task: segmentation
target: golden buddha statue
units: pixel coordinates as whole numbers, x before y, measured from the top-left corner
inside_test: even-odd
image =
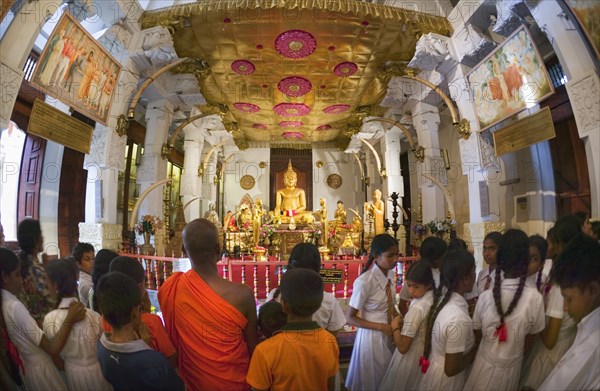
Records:
[[[385,232],[384,225],[384,203],[381,199],[383,193],[378,189],[376,189],[373,194],[373,199],[371,203],[365,203],[365,207],[367,212],[369,216],[374,222],[375,235],[380,234]]]
[[[263,218],[266,212],[265,212],[261,198],[256,198],[254,207],[253,218],[253,237],[255,246],[257,246],[259,242],[260,229],[261,229]]]
[[[334,218],[339,226],[340,223],[341,224],[345,225],[346,224],[347,214],[343,201],[339,200],[337,203],[337,208],[334,213]]]
[[[289,223],[291,217],[295,217],[295,222],[305,222],[304,215],[311,215],[306,210],[306,196],[304,190],[296,187],[297,181],[297,173],[292,169],[291,159],[288,164],[288,169],[283,176],[285,188],[278,189],[276,193],[276,205],[274,211],[276,215],[281,215],[283,223]]]
[[[321,238],[322,244],[327,247],[328,241],[329,232],[328,215],[326,205],[326,199],[324,198],[320,198],[320,205],[321,207],[316,213],[320,218],[321,223],[323,228],[323,232]]]

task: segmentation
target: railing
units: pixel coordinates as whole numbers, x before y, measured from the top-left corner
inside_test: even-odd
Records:
[[[245,284],[252,289],[257,300],[266,298],[269,292],[279,286],[287,262],[278,260],[273,256],[267,261],[256,261],[252,259],[235,259],[224,257],[217,264],[219,275],[230,281]],[[188,258],[161,257],[129,253],[120,253],[119,255],[126,256],[136,260],[142,264],[146,273],[146,285],[148,289],[157,290],[171,276],[174,271],[186,271],[190,269],[191,265]],[[336,298],[343,299],[349,298],[352,292],[352,287],[355,280],[360,274],[363,267],[367,260],[366,257],[337,257],[322,263],[322,269],[329,269],[342,270],[342,280],[338,283],[325,283],[325,290],[332,293]],[[395,270],[397,281],[397,290],[399,290],[403,281],[403,277],[410,263],[418,259],[417,257],[401,257]]]

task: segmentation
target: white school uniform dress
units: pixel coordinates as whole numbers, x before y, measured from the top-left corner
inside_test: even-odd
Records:
[[[345,315],[337,299],[329,292],[323,292],[323,300],[319,309],[313,314],[312,318],[320,327],[333,332],[340,330],[347,323]],[[265,301],[266,302],[273,300],[280,302],[281,298],[281,294],[274,298],[274,296],[276,289],[273,289],[268,295]]]
[[[67,342],[59,355],[64,360],[67,383],[70,390],[85,391],[112,391],[112,387],[104,378],[97,357],[97,343],[102,333],[100,326],[100,315],[87,308],[85,319],[75,324],[72,329]],[[63,324],[67,315],[69,305],[77,298],[64,298],[60,303],[58,309],[52,311],[44,317],[44,332],[50,340],[55,337]]]
[[[345,385],[350,390],[375,390],[379,386],[388,366],[395,348],[391,337],[379,331],[363,328],[358,328],[352,353]],[[387,278],[375,262],[371,268],[355,280],[349,306],[359,310],[362,318],[375,323],[388,323],[387,314],[388,304],[386,290],[386,286],[390,280],[394,288],[394,274],[393,270],[388,271]]]
[[[437,390],[462,390],[463,388],[466,376],[466,370],[452,377],[447,377],[444,371],[445,359],[446,353],[455,354],[453,353],[469,352],[473,347],[474,343],[473,324],[468,312],[468,305],[464,297],[452,291],[449,302],[443,307],[435,320],[432,335],[432,345],[431,352],[428,359],[430,363],[428,370],[422,377],[420,385],[420,390],[426,391]]]
[[[9,337],[17,349],[24,366],[24,373],[21,374],[27,391],[45,391],[49,390],[58,391],[67,391],[67,387],[62,379],[60,374],[49,355],[43,350],[39,346],[43,336],[43,332],[38,326],[36,322],[30,315],[25,306],[9,291],[2,289],[2,310],[6,325]]]
[[[538,390],[543,391],[568,390],[596,390],[600,389],[600,306],[583,318],[577,326],[577,334],[574,342],[570,349],[564,354],[550,374]]]
[[[558,362],[574,342],[577,331],[577,327],[573,319],[563,309],[564,301],[559,285],[554,285],[549,291],[547,302],[546,316],[563,320],[562,321],[555,346],[551,349],[546,348],[541,339],[538,339],[532,349],[524,366],[520,384],[521,388],[527,386],[536,389],[540,386],[552,371]]]
[[[401,332],[402,335],[413,338],[410,348],[405,354],[401,354],[397,349],[395,349],[386,373],[379,388],[381,390],[414,390],[418,388],[422,375],[419,364],[419,360],[423,352],[424,346],[424,339],[428,314],[433,301],[433,291],[429,290],[423,297],[412,300],[408,311],[404,319],[404,323]]]
[[[506,341],[500,343],[495,331],[500,324],[500,318],[497,312],[492,290],[488,290],[481,295],[475,309],[473,320],[474,329],[482,331],[482,340],[478,349],[476,357],[466,382],[464,389],[480,391],[487,390],[514,390],[518,388],[519,380],[524,352],[524,342],[527,335],[542,332],[545,326],[543,299],[537,289],[525,286],[517,305],[509,316],[505,318],[507,337]],[[501,289],[502,309],[506,309],[512,301],[519,284],[519,279],[507,279],[502,280]]]

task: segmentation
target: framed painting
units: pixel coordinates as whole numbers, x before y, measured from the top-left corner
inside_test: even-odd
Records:
[[[593,47],[599,60],[600,58],[600,3],[596,0],[565,0],[566,3],[576,17],[584,32],[587,36]]]
[[[471,70],[466,76],[478,120],[479,127],[482,131],[525,109],[532,107],[555,92],[547,72],[543,61],[526,27],[522,26],[518,29],[482,61]]]
[[[106,125],[110,109],[121,69],[121,65],[66,11],[56,25],[39,59],[32,78],[32,83],[49,95],[69,105],[79,112],[96,121]]]

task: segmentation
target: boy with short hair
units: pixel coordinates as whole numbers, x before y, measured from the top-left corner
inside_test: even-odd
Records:
[[[136,333],[141,321],[141,293],[135,281],[125,274],[118,272],[109,272],[100,279],[95,290],[98,305],[105,320],[109,323],[113,330],[110,336],[103,334],[98,344],[97,356],[104,376],[111,384],[115,391],[138,390],[184,390],[183,383],[166,359],[162,354],[151,349]]]
[[[538,390],[579,390],[600,389],[600,322],[600,244],[593,239],[583,234],[578,234],[567,245],[557,259],[552,271],[552,279],[560,286],[564,301],[564,308],[578,325],[577,335],[572,346],[563,356]]]
[[[173,368],[177,368],[177,352],[167,334],[162,321],[160,317],[149,312],[149,308],[143,308],[141,321],[147,330],[142,329],[138,330],[141,337],[147,340],[152,348],[165,356]],[[114,272],[120,272],[132,278],[137,284],[143,299],[149,297],[144,284],[145,280],[144,270],[142,266],[137,260],[124,256],[119,256],[111,261],[109,271]],[[107,332],[112,331],[105,328]]]
[[[78,295],[81,302],[86,308],[90,308],[88,303],[89,291],[93,286],[92,277],[91,275],[93,270],[94,264],[95,249],[90,243],[79,243],[73,248],[72,255],[76,262],[80,272],[78,281]]]
[[[312,314],[319,309],[323,298],[323,280],[319,274],[311,270],[301,268],[288,270],[282,278],[280,287],[282,308],[287,315],[288,323],[272,337],[257,346],[252,357],[246,380],[255,390],[333,390],[338,366],[339,351],[335,337],[312,320]]]

